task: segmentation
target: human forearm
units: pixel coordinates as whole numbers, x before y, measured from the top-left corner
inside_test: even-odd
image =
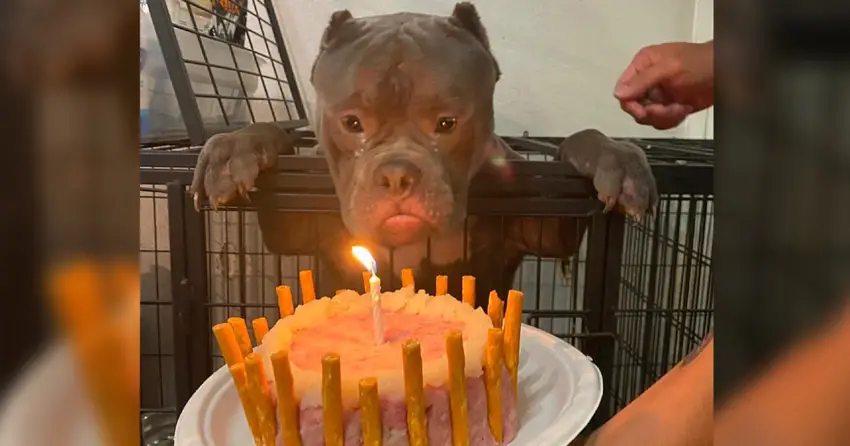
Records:
[[[787,354],[761,378],[743,392],[718,413],[715,434],[716,445],[729,446],[840,445],[850,444],[850,424],[847,417],[850,412],[850,326],[850,312],[847,312],[839,323],[810,340],[803,343]]]
[[[713,400],[713,334],[710,334],[701,346],[630,404],[589,437],[584,443],[577,443],[586,446],[700,446],[712,444]]]

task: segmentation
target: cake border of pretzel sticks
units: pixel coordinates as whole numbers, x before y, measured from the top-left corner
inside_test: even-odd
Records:
[[[285,446],[301,446],[298,403],[293,392],[293,378],[287,350],[283,349],[270,354],[278,399],[274,402],[261,353],[254,351],[245,318],[231,317],[225,322],[214,325],[212,329],[234,383],[256,446],[275,446],[280,426]],[[506,367],[512,385],[514,398],[518,396],[518,370],[523,292],[510,290],[505,304],[494,290],[490,292],[487,313],[494,328],[489,329],[483,358],[485,391],[487,399],[488,424],[494,439],[501,445],[503,436],[500,370]],[[409,444],[415,446],[428,446],[421,350],[417,340],[409,339],[402,343],[402,355]],[[453,329],[446,336],[449,402],[453,446],[469,446],[465,364],[462,334]],[[329,352],[322,357],[322,402],[324,438],[326,446],[343,446],[343,409],[341,393],[341,373],[340,354]],[[367,378],[359,380],[359,401],[362,414],[362,433],[365,446],[380,446],[382,441],[381,412],[376,378]],[[295,308],[291,288],[282,284],[276,288],[281,319],[293,315]],[[298,273],[304,305],[317,299],[311,270],[302,270]],[[475,306],[475,276],[462,276],[462,303]],[[265,316],[252,320],[254,335],[258,346],[270,329]],[[440,274],[436,279],[436,296],[447,294],[448,277]],[[415,287],[412,271],[407,268],[402,271],[402,288]],[[365,293],[369,293],[369,274],[363,273]],[[337,294],[347,290],[337,290]]]

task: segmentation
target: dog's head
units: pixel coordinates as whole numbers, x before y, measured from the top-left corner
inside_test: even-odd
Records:
[[[485,29],[474,6],[469,3],[459,3],[449,17],[404,13],[355,19],[347,10],[334,12],[323,35],[319,54],[313,66],[311,79],[317,95],[317,134],[324,150],[341,204],[343,220],[354,236],[373,240],[388,246],[400,246],[418,241],[432,234],[458,230],[465,217],[469,182],[493,147],[493,91],[500,72],[491,51]]]

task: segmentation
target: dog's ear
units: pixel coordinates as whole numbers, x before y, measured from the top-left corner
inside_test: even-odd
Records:
[[[472,34],[483,46],[488,52],[493,60],[496,72],[496,81],[500,76],[500,71],[499,66],[495,58],[492,54],[487,33],[476,8],[471,2],[461,2],[456,4],[452,14],[452,18],[459,26]]]
[[[488,37],[485,29],[475,6],[469,2],[461,2],[456,4],[451,17],[457,20],[460,26],[471,33],[483,44],[486,49],[490,49]]]
[[[336,11],[331,15],[328,26],[326,28],[322,36],[320,46],[320,51],[323,51],[329,47],[338,36],[339,38],[340,31],[345,23],[354,18],[353,17],[349,10],[345,9]]]
[[[342,29],[347,22],[353,19],[352,14],[347,9],[335,11],[331,16],[328,25],[324,31],[321,38],[319,51],[315,59],[311,68],[310,81],[313,82],[313,78],[317,64],[323,52],[329,48],[340,36]]]

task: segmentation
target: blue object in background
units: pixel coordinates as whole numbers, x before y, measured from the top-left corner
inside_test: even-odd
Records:
[[[150,124],[148,103],[145,106],[140,108],[139,122],[140,136],[148,134]],[[147,57],[147,50],[140,47],[140,95],[144,95],[147,94],[145,86],[145,80],[142,75]]]
[[[149,115],[149,109],[140,109],[139,122],[140,136],[146,135],[149,131],[149,126],[150,122]]]

